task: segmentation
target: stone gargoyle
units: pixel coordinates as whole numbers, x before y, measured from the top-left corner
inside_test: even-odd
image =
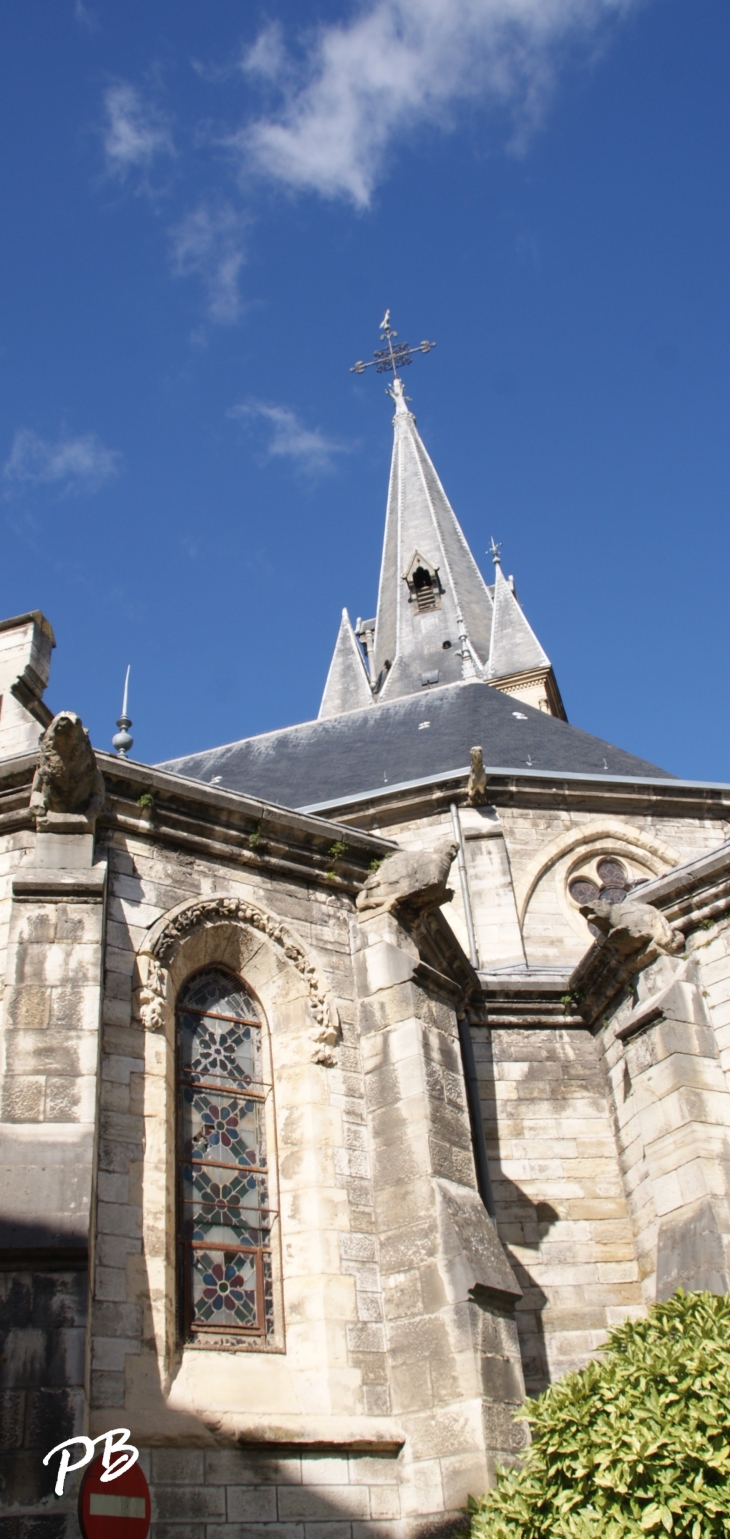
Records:
[[[443,841],[432,850],[424,851],[400,850],[387,858],[376,871],[370,874],[356,900],[357,909],[364,914],[372,912],[392,912],[402,907],[416,913],[438,906],[453,899],[453,891],[446,886],[448,875],[459,846],[451,839]]]
[[[88,735],[78,714],[65,710],[55,716],[40,740],[39,761],[32,784],[30,807],[39,830],[50,832],[90,832],[104,800],[105,788],[103,776],[98,768]]]
[[[685,938],[681,932],[672,928],[662,913],[652,905],[628,898],[621,903],[615,904],[598,899],[581,907],[581,913],[597,927],[619,955],[627,957],[649,946],[660,953],[673,955],[684,950]]]
[[[482,805],[486,800],[487,777],[483,761],[483,751],[481,746],[475,746],[470,749],[470,772],[467,787],[467,801],[470,806]]]

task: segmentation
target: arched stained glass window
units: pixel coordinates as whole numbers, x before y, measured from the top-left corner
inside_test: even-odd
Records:
[[[183,989],[177,1006],[179,1105],[178,1128],[181,1273],[185,1336],[192,1337],[213,1333],[265,1338],[273,1329],[270,1233],[272,1214],[268,1204],[265,1110],[266,1092],[262,1061],[262,1025],[259,1011],[242,983],[217,968],[196,975]]]

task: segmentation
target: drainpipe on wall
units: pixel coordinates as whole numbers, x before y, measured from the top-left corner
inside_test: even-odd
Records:
[[[464,854],[461,826],[458,808],[456,803],[451,803],[450,808],[454,839],[457,845],[457,859],[463,903],[464,907],[471,965],[476,969],[479,964],[467,872]]]

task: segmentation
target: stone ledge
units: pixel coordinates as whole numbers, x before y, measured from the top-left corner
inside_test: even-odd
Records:
[[[106,880],[107,868],[103,865],[84,870],[29,868],[17,871],[13,877],[12,886],[13,896],[21,900],[38,898],[53,901],[89,899],[101,902],[103,898]]]
[[[132,1441],[155,1447],[238,1447],[244,1449],[267,1449],[282,1453],[290,1451],[372,1454],[397,1456],[406,1442],[405,1430],[388,1419],[363,1416],[267,1416],[205,1411],[180,1403],[174,1406],[168,1402],[165,1413],[149,1423],[127,1405],[123,1413],[131,1430]],[[92,1437],[117,1426],[120,1410],[98,1409],[92,1416]]]

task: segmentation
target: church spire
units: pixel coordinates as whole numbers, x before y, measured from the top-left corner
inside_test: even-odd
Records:
[[[492,544],[496,568],[495,587],[488,589],[417,429],[400,373],[419,354],[428,353],[436,344],[425,340],[416,346],[398,340],[387,309],[380,327],[381,345],[369,362],[358,360],[351,372],[362,374],[370,367],[393,376],[387,392],[394,402],[394,439],[376,619],[357,626],[367,657],[367,669],[345,610],[320,710],[322,717],[416,694],[428,687],[480,680],[563,718],[564,712],[550,663],[525,618],[510,585],[502,575],[497,548]]]
[[[390,392],[395,403],[394,441],[374,644],[373,677],[379,700],[415,693],[431,684],[444,684],[482,677],[488,658],[492,616],[492,600],[421,438],[400,378],[396,373]]]

